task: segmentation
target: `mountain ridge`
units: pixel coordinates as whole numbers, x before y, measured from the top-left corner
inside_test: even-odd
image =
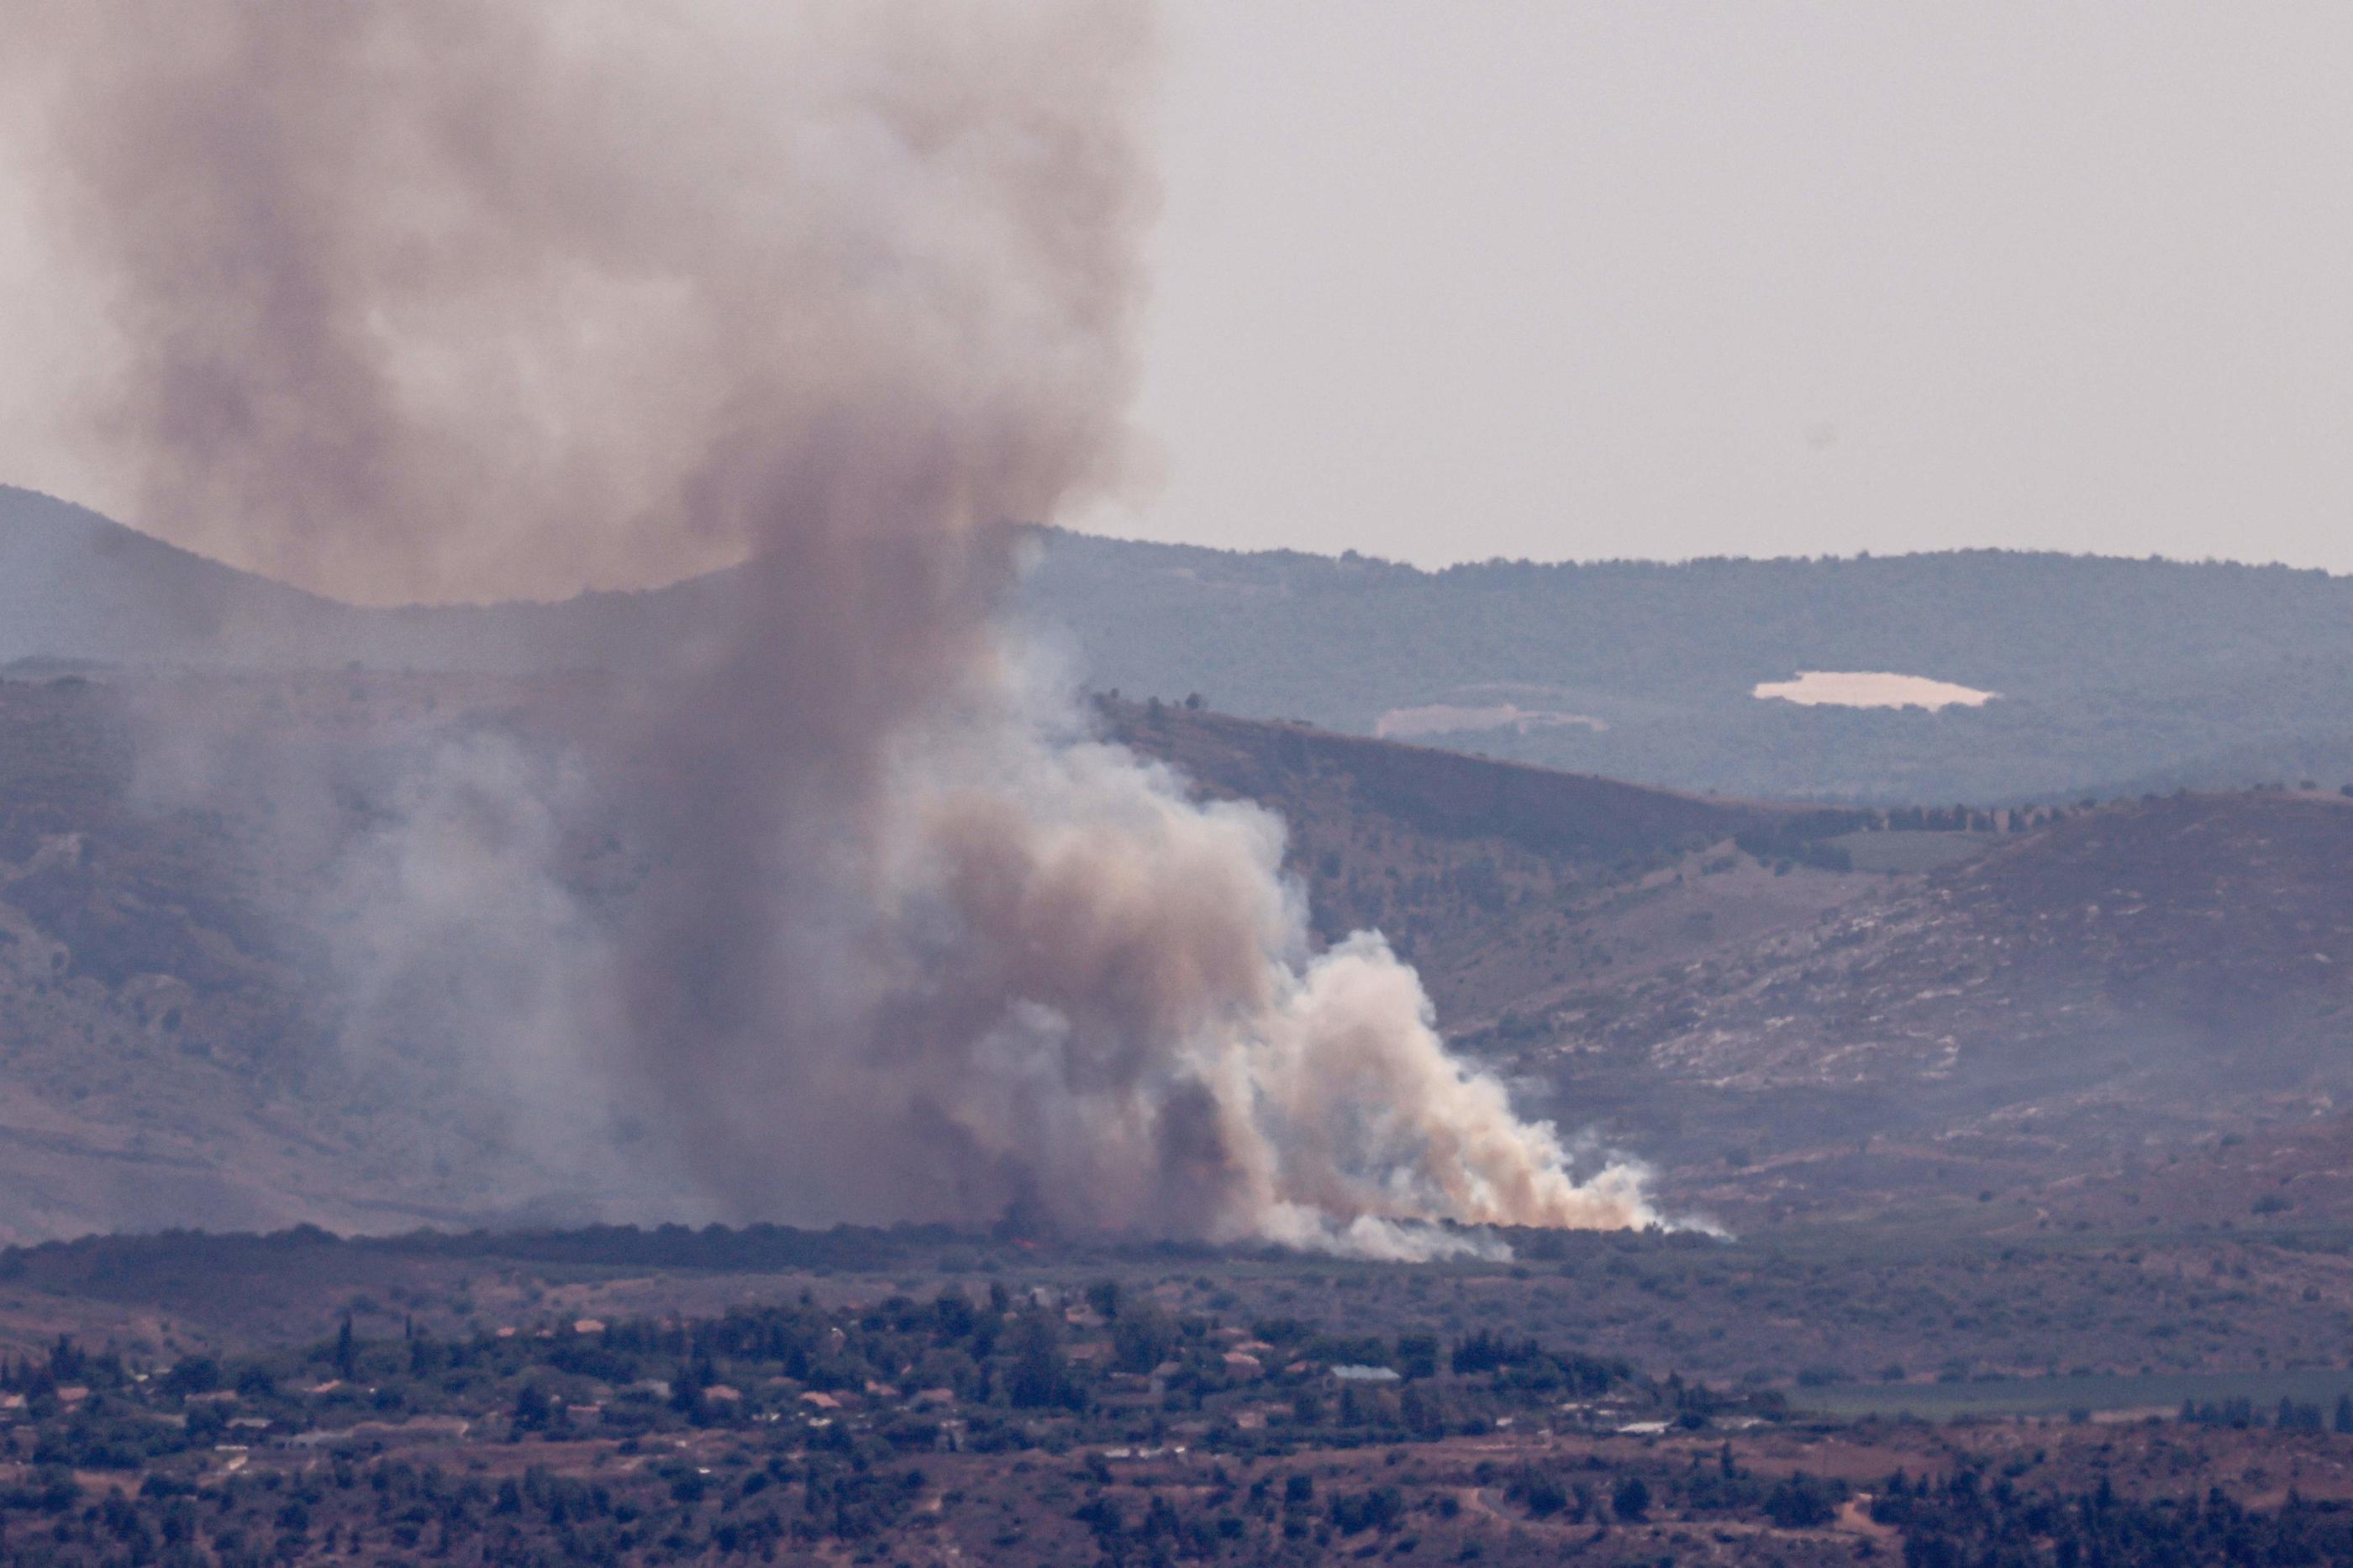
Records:
[[[2353,764],[2353,579],[2299,568],[1980,551],[1864,558],[1468,564],[1431,572],[1369,558],[1140,543],[1047,530],[1013,607],[1089,689],[1175,700],[1197,692],[1223,711],[1368,735],[1409,714],[1420,738],[1452,748],[1684,791],[1880,805],[1959,800],[1992,805],[2170,786],[2231,786]],[[453,670],[515,675],[593,665],[629,668],[653,662],[723,603],[733,580],[724,573],[659,588],[533,604],[362,608],[335,604],[183,552],[69,503],[0,486],[0,664],[43,656],[134,665]],[[1931,677],[2000,694],[1981,707],[1943,710],[1803,708],[1751,695],[1805,668],[1879,670]]]

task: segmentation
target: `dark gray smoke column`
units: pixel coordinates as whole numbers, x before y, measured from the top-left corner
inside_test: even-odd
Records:
[[[1016,565],[1009,521],[1042,521],[1118,471],[1149,184],[1135,138],[1152,47],[1147,15],[1128,4],[663,5],[126,3],[7,5],[1,79],[59,226],[105,292],[121,335],[112,374],[90,388],[80,437],[143,479],[146,525],[212,553],[349,598],[483,597],[642,583],[750,560],[746,588],[615,709],[596,777],[657,869],[620,931],[613,998],[628,1068],[671,1142],[734,1212],[803,1217],[987,1216],[1020,1199],[1071,1223],[1412,1248],[1393,1223],[1447,1218],[1609,1226],[1648,1218],[1630,1171],[1572,1184],[1550,1130],[1514,1120],[1499,1087],[1445,1057],[1413,976],[1370,937],[1313,957],[1269,818],[1190,806],[1158,773],[1069,731],[998,638],[991,611]]]

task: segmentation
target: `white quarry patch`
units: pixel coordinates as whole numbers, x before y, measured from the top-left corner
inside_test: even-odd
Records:
[[[1755,687],[1752,695],[1760,700],[1780,700],[1805,706],[1836,706],[1863,708],[1921,707],[1934,711],[1950,706],[1978,707],[2001,694],[1922,677],[1888,672],[1804,670],[1793,680],[1761,682]]]

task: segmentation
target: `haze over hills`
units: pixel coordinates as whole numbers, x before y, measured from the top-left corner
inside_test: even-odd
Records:
[[[2210,1160],[2227,1134],[2256,1165],[2327,1126],[2348,1081],[2338,1046],[2353,1000],[2353,921],[2334,870],[2353,855],[2353,803],[2336,796],[2236,793],[2001,820],[2005,832],[1880,832],[1881,817],[1707,799],[1300,727],[1124,701],[1104,708],[1109,732],[1180,768],[1201,790],[1276,807],[1322,938],[1377,927],[1419,965],[1446,1033],[1513,1079],[1519,1101],[1654,1164],[1667,1202],[1749,1224],[1968,1203],[1973,1220],[2023,1226],[2174,1159]],[[130,741],[146,707],[205,700],[234,733],[250,720],[280,737],[272,759],[332,754],[332,739],[480,730],[557,739],[593,689],[555,679],[336,672],[159,679],[132,673],[0,680],[0,1173],[16,1195],[5,1233],[16,1240],[123,1226],[326,1224],[340,1229],[679,1213],[622,1174],[594,1191],[519,1131],[495,1081],[455,1070],[433,1026],[405,1034],[394,1053],[354,1045],[335,952],[368,889],[336,860],[397,799],[396,767],[340,752],[335,822],[316,822],[260,768],[187,807],[158,795]],[[627,900],[639,872],[628,845],[588,836],[565,852],[566,879],[587,910]],[[1838,868],[1924,844],[1954,864],[1894,874]],[[2245,1204],[2238,1178],[2194,1184],[2199,1201]],[[586,1121],[584,1139],[628,1135]]]
[[[1089,686],[1174,700],[1198,691],[1219,710],[1409,739],[1676,788],[1781,798],[1981,804],[2306,778],[2336,784],[2353,774],[2353,580],[2295,569],[1978,552],[1875,559],[1475,565],[1434,573],[1365,559],[1232,552],[1049,533],[1024,593],[1024,612],[1060,645]],[[37,656],[124,663],[522,672],[636,658],[696,632],[726,574],[648,593],[592,595],[560,604],[372,611],[334,605],[166,547],[80,508],[0,487],[0,662]],[[1757,700],[1753,689],[1810,669],[1892,671],[1999,693],[1980,707],[1855,709]]]

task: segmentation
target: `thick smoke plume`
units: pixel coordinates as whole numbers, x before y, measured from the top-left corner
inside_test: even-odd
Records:
[[[1030,679],[995,616],[1030,522],[1119,478],[1151,184],[1136,140],[1154,48],[1148,15],[1118,2],[673,5],[112,1],[9,6],[1,84],[60,243],[99,291],[120,338],[77,410],[76,438],[139,483],[145,525],[216,556],[363,601],[556,595],[743,566],[698,640],[617,685],[565,790],[475,741],[435,751],[398,795],[410,805],[353,858],[377,921],[351,943],[359,1019],[415,996],[458,1013],[448,1037],[522,1064],[507,1088],[597,1080],[650,1110],[662,1144],[724,1212],[792,1218],[991,1217],[1012,1207],[1062,1224],[1408,1253],[1439,1245],[1429,1221],[1614,1226],[1651,1218],[1629,1169],[1575,1183],[1550,1127],[1516,1120],[1500,1086],[1447,1056],[1416,978],[1372,935],[1314,954],[1273,819],[1250,808],[1193,805],[1167,774],[1092,738]],[[568,820],[614,821],[652,871],[626,901],[588,910],[547,864]]]

